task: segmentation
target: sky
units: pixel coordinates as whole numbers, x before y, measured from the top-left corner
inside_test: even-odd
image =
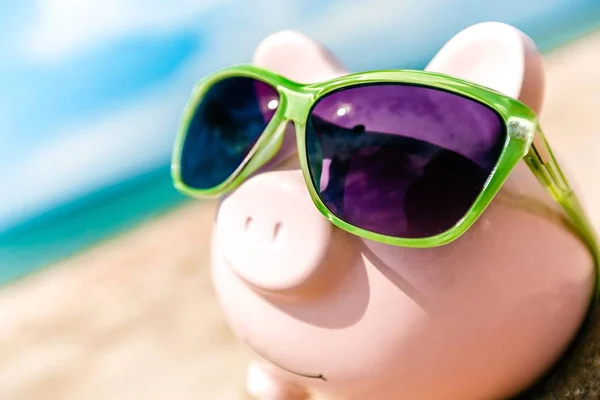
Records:
[[[205,74],[232,63],[248,62],[256,45],[267,35],[281,29],[297,29],[321,41],[338,55],[350,70],[421,67],[448,38],[471,23],[487,20],[499,20],[535,30],[552,19],[571,18],[593,12],[600,16],[600,3],[595,0],[525,0],[441,2],[437,0],[270,0],[27,0],[17,1],[0,0],[0,150],[0,231],[74,199],[168,164],[180,115],[194,83]]]

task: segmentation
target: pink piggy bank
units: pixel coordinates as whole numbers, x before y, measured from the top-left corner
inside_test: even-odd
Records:
[[[509,398],[531,386],[555,364],[576,336],[589,309],[596,277],[594,259],[583,242],[567,227],[562,212],[522,161],[486,211],[464,235],[447,245],[433,248],[409,248],[365,240],[333,226],[313,205],[300,170],[292,128],[276,156],[221,201],[215,221],[212,244],[213,281],[226,318],[236,335],[256,353],[258,359],[248,369],[247,392],[257,399],[334,399],[485,400]],[[426,69],[470,80],[521,100],[540,113],[544,86],[542,58],[529,38],[513,27],[498,23],[482,23],[466,29],[447,42]],[[265,39],[255,53],[254,62],[300,82],[317,82],[347,74],[342,65],[318,44],[300,34],[284,30]]]

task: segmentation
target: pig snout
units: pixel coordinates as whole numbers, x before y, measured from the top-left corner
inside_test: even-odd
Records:
[[[317,274],[327,255],[332,239],[332,226],[328,220],[319,213],[311,199],[300,171],[296,170],[264,172],[248,180],[222,202],[218,213],[216,227],[223,258],[239,278],[260,290],[270,292],[290,292],[309,284]]]

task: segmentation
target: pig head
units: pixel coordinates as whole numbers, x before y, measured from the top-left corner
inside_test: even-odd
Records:
[[[448,245],[427,249],[402,248],[364,240],[334,227],[313,205],[300,171],[292,125],[288,127],[284,143],[275,158],[220,203],[212,239],[212,269],[215,288],[228,322],[236,335],[256,353],[258,361],[249,367],[248,392],[260,399],[303,399],[316,392],[328,399],[430,399],[485,400],[510,397],[528,387],[553,366],[576,335],[587,312],[594,281],[593,261],[584,244],[573,234],[560,211],[524,164],[520,163],[490,207],[465,235]],[[465,78],[521,99],[540,113],[544,86],[542,58],[529,38],[513,27],[497,23],[483,23],[466,29],[445,44],[426,69]],[[283,31],[266,38],[256,50],[254,62],[301,82],[319,81],[346,74],[344,67],[323,47],[297,32]]]

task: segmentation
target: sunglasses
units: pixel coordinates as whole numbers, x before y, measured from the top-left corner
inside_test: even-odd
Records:
[[[308,191],[318,210],[337,227],[364,238],[392,245],[412,247],[435,247],[454,241],[473,224],[493,199],[519,160],[523,159],[540,182],[563,208],[577,231],[597,256],[598,250],[592,226],[561,170],[539,126],[535,113],[522,102],[485,87],[438,73],[398,70],[357,73],[314,84],[299,84],[269,70],[252,65],[237,65],[214,73],[198,83],[185,110],[173,153],[172,174],[176,189],[195,198],[222,196],[233,190],[273,158],[281,148],[287,123],[292,122],[295,126],[298,157]]]

